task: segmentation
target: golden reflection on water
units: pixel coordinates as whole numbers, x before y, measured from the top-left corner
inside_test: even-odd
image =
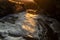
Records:
[[[22,25],[22,27],[23,29],[28,31],[28,32],[32,33],[36,32],[36,28],[35,30],[36,26],[36,21],[37,20],[33,19],[37,17],[37,15],[31,13],[27,13],[25,14],[26,20],[24,20],[25,24]],[[32,36],[28,34],[29,37],[33,37]]]

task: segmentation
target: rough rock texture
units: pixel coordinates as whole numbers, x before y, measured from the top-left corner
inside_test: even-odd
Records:
[[[37,31],[38,33],[37,28],[34,28],[31,30],[29,31],[22,28],[24,24],[25,25],[29,25],[27,24],[28,20],[27,18],[27,22],[23,22],[26,20],[25,16],[25,12],[21,12],[23,13],[9,15],[5,17],[4,17],[1,19],[0,20],[1,21],[0,24],[0,34],[3,39],[4,40],[24,40],[22,37],[21,39],[19,38],[23,36],[24,37],[28,37],[28,35],[32,35],[35,39],[37,37],[38,39]],[[33,27],[35,25],[29,24]],[[33,29],[36,31],[35,33],[34,31],[33,33]],[[33,22],[32,19],[31,21]],[[32,33],[30,32],[31,31],[32,31]],[[37,30],[35,30],[35,29],[36,29]]]
[[[26,12],[19,13],[20,11],[21,10],[24,9],[25,7],[24,8],[21,8],[21,5],[16,5],[17,4],[11,3],[6,1],[2,1],[0,0],[0,40],[58,40],[58,37],[60,39],[60,23],[56,19],[51,18],[49,16],[47,17],[47,15],[41,15],[41,14],[45,12],[42,12],[41,14],[39,13],[38,14],[34,14],[34,12],[33,13],[26,13]],[[51,16],[55,17],[58,16],[57,18],[59,18],[59,16],[55,14],[55,1],[54,0],[45,0],[44,2],[43,0],[36,0],[37,3],[38,3],[38,5],[32,4],[32,3],[27,4],[29,3],[25,4],[26,5],[26,9],[39,9],[39,11],[41,11],[41,9],[38,8],[37,6],[40,6],[40,8],[44,9],[44,11],[47,11],[48,13],[52,14]],[[57,8],[59,9],[59,7],[58,7],[59,5],[57,5]],[[1,16],[5,16],[2,19]],[[17,14],[13,14],[13,13],[17,13]],[[7,16],[8,13],[10,14]],[[55,16],[53,16],[55,14]],[[7,12],[7,11],[9,11]],[[32,5],[31,4],[32,4]],[[33,8],[34,7],[34,8]],[[20,8],[21,8],[21,9]],[[12,14],[11,14],[12,13]],[[40,15],[39,15],[40,14]],[[60,21],[60,20],[59,21]]]
[[[41,16],[41,15],[36,15],[35,14],[33,15],[34,14],[26,13],[26,12],[18,13],[18,14],[11,14],[11,15],[9,15],[2,18],[2,19],[0,19],[0,38],[1,38],[1,40],[54,40],[54,38],[51,38],[53,33],[55,32],[57,33],[60,32],[60,30],[56,29],[55,26],[57,26],[58,27],[57,24],[54,23],[58,23],[59,24],[55,19],[49,18],[44,16],[44,15]],[[49,26],[51,27],[51,29],[49,29]],[[54,32],[52,32],[52,30],[51,29],[53,29]],[[46,26],[49,25],[49,26]],[[46,25],[46,24],[48,24]],[[47,35],[47,34],[49,34]],[[30,16],[29,16],[30,15]],[[32,16],[31,15],[32,15]],[[32,24],[33,23],[33,24]],[[59,26],[60,27],[60,26]],[[51,31],[51,32],[50,32]],[[48,33],[49,32],[49,33]],[[51,35],[51,36],[50,35]],[[53,36],[54,37],[54,36]],[[30,38],[31,37],[31,38]]]

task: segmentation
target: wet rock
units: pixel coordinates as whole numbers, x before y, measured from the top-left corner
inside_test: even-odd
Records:
[[[3,39],[4,40],[26,40],[21,37],[11,37],[9,36]]]
[[[26,18],[26,13],[24,12],[18,14],[12,14],[12,15],[9,15],[1,19],[2,21],[4,21],[4,23],[0,22],[0,35],[1,35],[1,37],[4,37],[2,38],[3,40],[22,40],[23,39],[29,40],[30,39],[30,40],[50,40],[50,39],[53,40],[53,38],[52,37],[56,36],[54,35],[54,32],[53,32],[54,30],[51,29],[51,27],[53,27],[53,26],[51,26],[51,24],[57,25],[56,24],[54,24],[55,22],[53,23],[53,22],[51,22],[52,19],[51,20],[50,19],[42,15],[40,16],[38,15],[38,17],[35,16],[32,16],[31,17],[29,16]],[[27,25],[28,27],[30,27],[36,30],[33,32],[26,27],[27,29],[24,29],[23,24],[25,27]],[[36,22],[35,28],[34,25],[32,26],[32,24],[33,22]],[[14,23],[11,22],[12,21],[12,19],[16,19],[15,21],[13,21]],[[22,39],[20,39],[20,37],[24,37]],[[29,20],[29,19],[32,19],[33,21]],[[9,20],[11,20],[10,22]],[[17,20],[16,17],[17,17]],[[10,18],[10,17],[12,17]],[[27,21],[25,22],[25,21]],[[30,22],[28,23],[28,22]],[[35,14],[34,15],[35,15]],[[53,21],[54,21],[54,20]],[[37,21],[37,22],[36,22]],[[32,22],[32,23],[31,23]],[[50,27],[51,26],[51,27]],[[55,27],[55,26],[54,26]],[[27,29],[28,29],[28,30]],[[32,37],[32,38],[31,38]]]

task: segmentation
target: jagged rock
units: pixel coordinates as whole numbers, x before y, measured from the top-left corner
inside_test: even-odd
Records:
[[[35,21],[38,20],[37,24],[38,23],[37,28],[35,28],[36,32],[31,33],[32,31],[31,32],[22,28],[23,27],[22,25],[25,24],[25,25],[28,25],[27,22],[29,22],[28,19],[25,18],[26,16],[25,16],[26,15],[25,12],[19,13],[19,14],[13,14],[5,17],[1,19],[4,20],[4,23],[0,22],[0,34],[3,37],[3,40],[22,40],[22,39],[16,37],[23,37],[23,40],[24,38],[28,38],[29,36],[28,36],[30,34],[30,36],[32,36],[33,38],[38,38],[38,40],[42,39],[41,40],[48,40],[46,38],[48,38],[48,36],[44,38],[44,36],[46,36],[47,34],[44,33],[47,32],[47,30],[50,30],[50,29],[48,29],[49,28],[49,26],[47,26],[45,27],[45,26],[47,24],[47,25],[50,25],[52,22],[51,20],[54,20],[52,18],[50,19],[50,18],[45,17],[43,14],[42,16],[38,17],[37,16],[34,16],[32,17],[32,16],[30,17],[29,15],[27,18],[33,18],[33,20],[35,19]],[[15,23],[9,22],[10,19],[12,21],[12,19],[14,19],[16,17],[18,18],[15,20]],[[29,23],[29,25],[31,25],[33,27],[32,24]],[[24,22],[25,20],[27,20],[27,22]],[[47,23],[45,24],[45,22]],[[46,27],[48,27],[47,29]],[[11,18],[8,17],[11,17]],[[11,18],[13,18],[11,19]],[[36,19],[36,18],[38,18]],[[52,33],[50,32],[50,33]],[[27,34],[27,33],[29,33]],[[35,15],[35,14],[34,14]],[[32,21],[33,22],[33,21]],[[38,27],[39,26],[39,27]],[[52,26],[53,27],[53,26]],[[55,30],[54,30],[55,31]],[[27,40],[28,40],[28,39]],[[34,40],[35,40],[35,39]]]
[[[55,37],[55,31],[59,31],[59,30],[56,30],[56,26],[57,26],[57,24],[60,24],[58,22],[55,22],[55,21],[57,21],[57,20],[55,20],[53,21],[52,19],[54,19],[46,16],[46,15],[41,15],[41,14],[39,14],[39,13],[35,14],[35,12],[33,12],[31,13],[31,12],[29,12],[28,13],[24,11],[25,12],[17,13],[17,14],[12,14],[11,15],[10,14],[8,16],[5,16],[4,17],[0,19],[0,36],[2,40],[25,40],[26,39],[26,40],[29,40],[30,39],[30,40],[36,40],[37,39],[37,40],[54,40],[55,39],[55,40],[58,40],[56,39],[57,37]],[[11,11],[14,11],[12,13],[14,13],[15,11],[19,11],[19,10],[16,10],[17,7],[14,6],[19,6],[19,5],[14,5],[13,7],[11,7]],[[9,7],[11,6],[7,6],[6,9],[3,8],[4,11],[5,12],[5,10],[7,10],[8,12],[7,7],[8,7],[8,9],[10,9]],[[30,8],[30,4],[26,6],[29,6],[28,8]],[[44,5],[42,8],[44,8],[46,5]],[[33,4],[31,7],[34,6]],[[11,5],[12,6],[13,4]],[[52,22],[54,22],[52,23]],[[52,28],[52,27],[54,27]],[[50,1],[49,1],[50,2]],[[41,2],[40,3],[41,3]],[[3,3],[4,4],[4,3]],[[49,6],[50,6],[50,5]],[[1,7],[0,7],[1,8]],[[20,8],[20,7],[19,7]],[[13,9],[12,8],[13,8]],[[32,8],[33,9],[33,8]],[[36,8],[35,8],[36,9]],[[10,11],[10,10],[9,11]],[[40,10],[39,10],[40,11]],[[3,12],[3,11],[2,11]],[[9,13],[9,12],[8,13]],[[5,14],[5,13],[4,13]],[[1,14],[2,15],[2,14]],[[56,24],[55,24],[56,23]],[[51,25],[52,24],[52,25]]]

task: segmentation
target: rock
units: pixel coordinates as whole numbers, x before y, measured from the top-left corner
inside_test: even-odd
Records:
[[[50,39],[53,40],[55,35],[54,35],[54,30],[52,30],[52,28],[50,27],[50,24],[52,24],[52,22],[51,21],[52,19],[50,20],[50,18],[42,15],[36,15],[36,14],[32,14],[31,12],[30,13],[27,13],[25,11],[17,14],[11,14],[11,15],[9,15],[1,19],[1,21],[5,21],[2,23],[2,22],[0,22],[0,34],[2,38],[1,38],[2,40],[22,40],[23,39],[29,40],[30,39],[30,40],[35,40],[38,39],[38,40],[50,40]],[[13,19],[16,19],[14,22]],[[20,39],[20,37],[24,37]],[[12,20],[14,23],[11,22]],[[11,20],[10,22],[9,20]],[[16,19],[17,16],[17,19]],[[53,23],[54,24],[55,22]],[[34,12],[33,12],[34,13]],[[53,27],[53,26],[52,26]],[[54,26],[55,27],[55,26]]]
[[[11,37],[9,36],[3,39],[4,40],[26,40],[21,37]]]

